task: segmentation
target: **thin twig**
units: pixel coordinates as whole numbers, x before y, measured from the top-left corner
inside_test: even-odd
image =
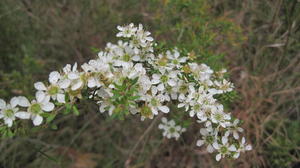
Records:
[[[129,167],[129,163],[130,164],[133,153],[137,148],[142,141],[145,137],[152,129],[158,120],[159,119],[162,117],[162,113],[160,113],[152,122],[151,124],[146,130],[140,137],[135,145],[132,149],[129,154],[129,156],[125,163],[125,167]]]

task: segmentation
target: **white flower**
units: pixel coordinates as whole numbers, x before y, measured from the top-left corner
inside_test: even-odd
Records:
[[[243,137],[239,145],[239,147],[236,151],[236,152],[233,156],[234,158],[238,158],[241,152],[244,152],[252,150],[252,146],[249,144],[244,143],[246,142],[245,137]]]
[[[13,125],[13,122],[18,116],[23,114],[23,112],[19,112],[19,108],[17,108],[17,106],[19,103],[18,99],[17,97],[13,97],[10,101],[10,103],[6,103],[3,99],[0,99],[0,118],[2,118],[7,126],[10,127]]]
[[[57,71],[54,71],[50,73],[49,78],[50,85],[47,88],[44,83],[40,82],[36,82],[34,85],[35,88],[39,91],[45,91],[46,95],[51,97],[53,100],[57,100],[60,103],[65,103],[65,96],[64,92],[60,87],[58,82],[61,76]]]
[[[233,123],[231,123],[227,129],[229,129],[225,132],[225,136],[230,136],[228,135],[233,134],[233,136],[235,139],[239,139],[239,132],[243,132],[243,129],[242,128],[238,126],[240,122],[240,120],[236,119],[235,119]]]
[[[152,84],[149,77],[145,75],[143,75],[139,77],[138,81],[140,88],[139,90],[142,95],[146,94],[147,91],[150,90],[150,89],[152,85]]]
[[[126,65],[128,66],[123,67],[122,74],[130,79],[133,79],[140,76],[144,76],[146,73],[146,71],[141,63],[138,63],[134,65],[131,61],[130,64]]]
[[[216,160],[219,161],[219,160],[227,155],[231,154],[233,152],[237,151],[236,147],[232,144],[231,146],[228,142],[228,140],[226,136],[223,136],[221,140],[222,142],[222,144],[217,143],[219,142],[215,142],[214,141],[213,146],[217,151],[218,149],[218,154],[216,156]]]
[[[100,61],[96,60],[90,60],[88,64],[86,63],[81,66],[85,73],[85,75],[87,79],[87,86],[90,88],[98,87],[96,88],[98,88],[102,86],[103,85],[101,81],[100,69],[101,65]]]
[[[206,148],[209,153],[215,152],[214,151],[215,149],[213,148],[213,144],[215,141],[217,132],[211,127],[207,127],[209,128],[201,128],[200,131],[201,136],[202,134],[202,139],[198,140],[196,145],[200,147],[201,146],[204,144],[208,147]]]
[[[223,81],[215,81],[214,83],[217,88],[216,90],[211,89],[213,90],[210,92],[215,91],[217,95],[218,94],[229,92],[232,91],[234,87],[233,84],[225,79],[221,80]]]
[[[28,113],[29,113],[34,125],[37,126],[41,124],[43,120],[42,113],[52,111],[54,108],[55,107],[53,103],[49,102],[50,100],[50,96],[48,96],[42,91],[37,91],[36,94],[36,100],[32,100],[31,103],[29,102],[27,98],[23,97],[19,97],[19,105],[24,107],[28,107],[27,110]],[[23,117],[27,118],[28,116],[29,115],[27,114],[23,116]]]
[[[158,84],[157,88],[158,88],[159,91],[163,91],[165,88],[169,86],[172,87],[176,86],[178,81],[178,76],[177,78],[178,71],[173,71],[169,72],[166,70],[161,70],[161,74],[157,73],[158,74],[154,74],[152,75],[152,79],[151,81],[153,85]]]
[[[152,114],[157,115],[158,113],[158,111],[160,111],[164,113],[168,113],[169,111],[169,107],[165,105],[162,104],[162,103],[164,100],[160,98],[160,96],[156,93],[158,93],[158,89],[157,91],[156,87],[152,87],[151,91],[151,95],[148,94],[141,97],[141,99],[147,102],[150,109],[151,109],[152,113]]]
[[[137,28],[133,26],[135,25],[132,23],[126,26],[117,26],[117,29],[121,32],[117,33],[116,37],[117,36],[118,37],[122,37],[129,38],[134,35],[137,30]]]
[[[211,75],[213,74],[213,70],[208,66],[205,64],[200,64],[200,65],[196,63],[189,63],[190,70],[191,70],[196,80],[200,81],[201,82],[206,85],[210,86],[214,83],[211,80]]]
[[[164,116],[161,120],[162,122],[163,123],[159,124],[159,129],[162,129],[163,131],[163,136],[167,137],[168,139],[173,138],[175,138],[177,141],[178,139],[182,133],[186,131],[186,129],[181,127],[180,125],[176,125],[175,121],[173,120],[168,121]]]
[[[176,47],[171,53],[171,51],[167,51],[166,53],[167,57],[171,62],[169,63],[170,67],[174,67],[178,68],[178,69],[182,67],[182,65],[181,64],[186,62],[187,61],[187,57],[180,57],[180,54],[178,50],[177,49]]]
[[[99,110],[102,114],[103,113],[108,110],[109,115],[112,115],[113,111],[115,108],[115,106],[111,104],[108,100],[101,100],[103,101],[98,101],[99,106]]]
[[[59,85],[61,88],[65,89],[69,87],[71,87],[71,90],[75,91],[83,87],[84,83],[83,79],[82,78],[83,74],[78,72],[77,67],[77,63],[75,63],[72,68],[70,64],[67,64],[63,69],[64,74],[65,74],[63,78],[60,80]]]
[[[149,42],[153,41],[153,39],[150,35],[151,33],[147,31],[144,30],[142,24],[139,24],[139,26],[137,30],[136,36],[140,46],[145,47],[147,46],[147,42]]]
[[[223,112],[223,106],[222,104],[214,106],[217,108],[213,108],[212,111],[211,116],[211,120],[212,122],[220,125],[224,128],[225,128],[230,125],[229,119],[230,121],[231,117],[230,115]]]

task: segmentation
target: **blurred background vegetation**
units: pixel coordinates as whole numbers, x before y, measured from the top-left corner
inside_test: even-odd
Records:
[[[219,163],[215,162],[213,156],[196,147],[195,143],[199,135],[199,125],[191,124],[188,130],[179,141],[163,139],[157,128],[157,120],[140,122],[139,117],[132,117],[122,121],[116,121],[99,113],[97,107],[89,102],[81,102],[79,107],[80,115],[60,115],[53,123],[31,131],[25,130],[14,130],[22,133],[15,138],[2,138],[0,144],[0,167],[7,168],[64,167],[73,168],[120,167],[162,167],[166,168],[175,167],[279,167],[300,167],[300,30],[300,2],[296,0],[158,0],[10,0],[0,0],[0,97],[8,99],[14,95],[32,96],[34,92],[33,83],[39,80],[46,80],[50,71],[60,69],[67,63],[81,63],[95,57],[95,51],[104,47],[107,41],[116,42],[116,26],[129,23],[142,23],[164,47],[176,46],[194,54],[199,61],[207,63],[215,69],[227,68],[231,75],[231,79],[235,84],[238,92],[234,102],[223,100],[234,115],[243,120],[247,138],[253,145],[254,149],[235,160],[224,160]]]

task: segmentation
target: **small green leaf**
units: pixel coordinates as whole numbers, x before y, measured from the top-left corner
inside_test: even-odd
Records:
[[[51,124],[50,128],[53,130],[57,130],[58,128],[56,124]]]
[[[77,116],[81,114],[80,113],[76,106],[73,106],[73,114]]]
[[[48,118],[47,116],[46,122],[49,123],[55,119],[56,115],[57,114],[51,114]]]

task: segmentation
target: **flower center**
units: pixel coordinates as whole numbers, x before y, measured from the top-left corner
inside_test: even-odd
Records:
[[[182,67],[182,69],[184,72],[185,73],[190,73],[191,71],[190,67],[187,65],[186,65]]]
[[[125,29],[124,32],[124,34],[128,35],[129,33],[130,35],[130,29]]]
[[[223,115],[221,113],[217,113],[216,115],[215,113],[215,119],[219,121],[223,120]]]
[[[168,80],[168,76],[164,75],[162,75],[161,78],[160,78],[163,83],[166,83]]]
[[[14,116],[14,111],[12,109],[8,109],[4,111],[4,115],[9,118],[10,118]]]
[[[214,137],[212,136],[207,136],[205,139],[205,140],[208,144],[212,144],[214,141]]]
[[[184,94],[188,92],[188,86],[186,85],[181,85],[179,89],[179,93],[180,92]]]
[[[179,61],[176,59],[175,59],[171,62],[174,62],[172,63],[176,65],[179,64]]]
[[[169,130],[170,133],[174,133],[176,131],[175,128],[171,127]]]
[[[48,90],[48,94],[51,95],[55,95],[59,92],[59,88],[56,86],[50,86],[50,88]]]
[[[201,107],[199,104],[197,104],[193,107],[195,111],[200,111]]]
[[[129,62],[130,61],[130,57],[131,58],[129,54],[125,54],[122,59],[124,60],[122,61]]]
[[[162,57],[162,58],[158,60],[158,65],[162,66],[166,66],[167,65],[167,61],[169,61],[164,57]]]
[[[158,106],[158,100],[154,98],[152,98],[150,102],[152,106]]]
[[[152,116],[152,112],[150,108],[151,107],[145,106],[144,105],[141,109],[141,115],[145,117],[149,117],[148,118]]]
[[[228,150],[227,147],[223,146],[220,148],[220,153],[225,154],[229,151]]]
[[[138,46],[139,44],[139,40],[135,38],[131,40],[133,41],[132,42],[134,46]]]
[[[29,109],[30,112],[34,114],[38,114],[41,113],[42,109],[40,105],[36,103],[34,104],[32,104]]]

